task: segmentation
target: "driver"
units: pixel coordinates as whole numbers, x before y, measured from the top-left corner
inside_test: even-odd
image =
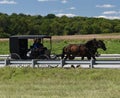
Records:
[[[34,39],[33,48],[36,49],[43,48],[43,44],[41,43],[41,39]]]
[[[34,38],[33,48],[35,51],[39,51],[41,55],[42,53],[43,55],[44,49],[44,47],[42,43],[41,44],[41,39],[36,38],[35,40]]]

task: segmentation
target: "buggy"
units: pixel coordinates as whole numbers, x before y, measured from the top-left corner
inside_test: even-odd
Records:
[[[50,56],[52,48],[52,42],[51,38],[53,37],[46,35],[17,35],[15,36],[11,36],[9,39],[9,43],[10,55],[11,59],[50,59]],[[44,48],[44,50],[45,48],[44,53],[40,54],[40,53],[37,52],[39,51],[35,51],[31,49],[33,47],[28,45],[30,44],[28,43],[30,39],[34,39],[36,38],[41,39],[41,43],[44,44],[44,39],[45,39],[49,40],[49,44],[48,46]]]

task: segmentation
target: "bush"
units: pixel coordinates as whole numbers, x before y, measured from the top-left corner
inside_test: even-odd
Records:
[[[11,35],[10,34],[4,33],[0,33],[0,38],[7,38]]]

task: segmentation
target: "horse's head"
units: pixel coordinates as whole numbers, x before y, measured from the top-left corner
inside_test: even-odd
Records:
[[[101,48],[105,51],[107,49],[104,42],[102,40],[98,40],[98,48]]]

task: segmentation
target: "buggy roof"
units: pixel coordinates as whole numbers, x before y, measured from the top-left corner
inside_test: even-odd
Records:
[[[16,35],[14,36],[9,37],[12,38],[24,39],[28,39],[41,38],[39,39],[44,38],[51,38],[51,36],[47,35]]]

